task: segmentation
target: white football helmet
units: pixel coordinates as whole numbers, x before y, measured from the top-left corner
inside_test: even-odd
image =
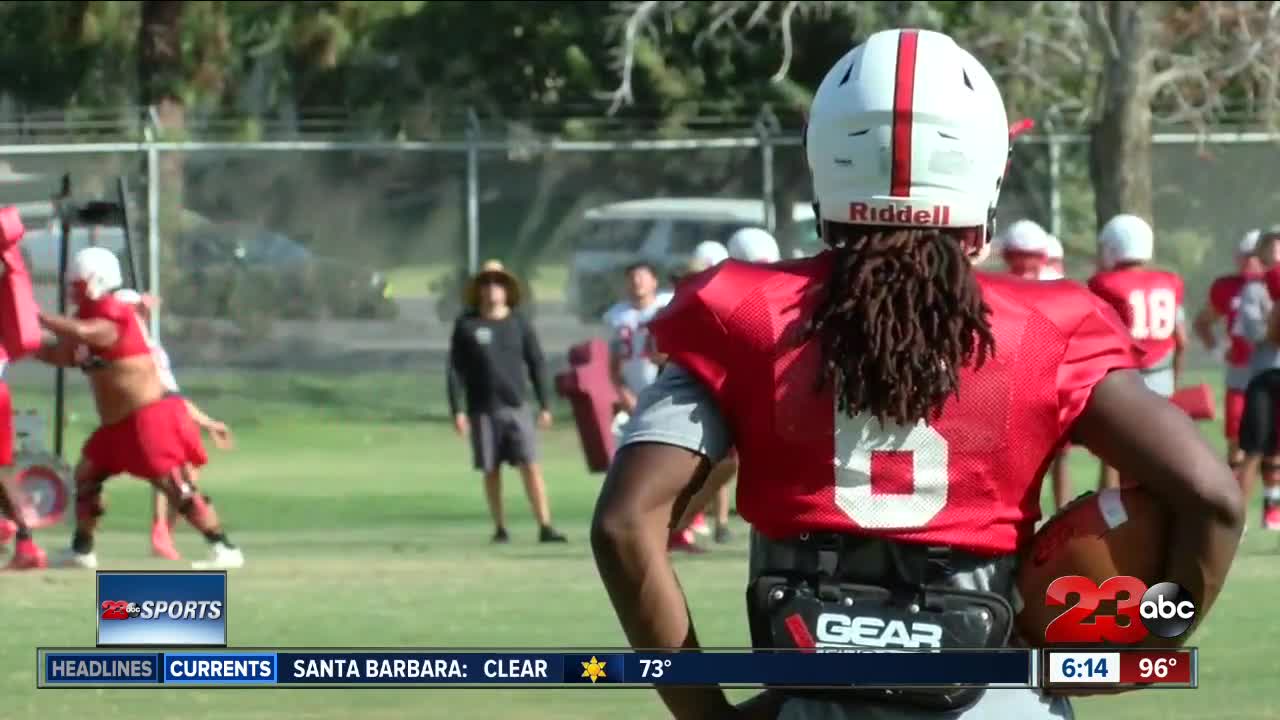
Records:
[[[973,229],[978,247],[968,248],[974,256],[985,249],[994,227],[995,208],[1010,155],[1009,123],[1000,91],[984,66],[946,34],[924,30],[905,29],[877,32],[838,61],[820,84],[810,108],[805,135],[807,162],[813,178],[815,204],[821,221],[855,224]]]
[[[75,256],[73,270],[73,279],[85,282],[85,295],[92,300],[97,300],[118,289],[124,284],[119,260],[110,250],[100,247],[90,247],[78,251]]]
[[[704,241],[696,246],[693,253],[693,264],[699,267],[708,268],[717,265],[729,257],[729,252],[723,244],[715,241]]]
[[[747,227],[738,230],[731,236],[727,244],[729,257],[746,262],[765,263],[776,262],[780,260],[780,252],[776,239],[768,231],[753,227]]]
[[[1154,240],[1152,228],[1145,220],[1133,214],[1121,214],[1110,219],[1103,227],[1099,235],[1099,254],[1103,268],[1109,269],[1120,263],[1127,262],[1148,262],[1154,257]]]
[[[1050,244],[1050,236],[1038,223],[1029,219],[1023,219],[1015,222],[999,235],[1000,250],[1048,256]]]
[[[1065,252],[1062,244],[1055,236],[1046,234],[1046,261],[1040,272],[1040,280],[1059,280],[1065,277],[1063,264]]]
[[[1242,256],[1250,255],[1254,253],[1259,239],[1261,235],[1261,229],[1254,229],[1245,233],[1241,239],[1238,246],[1238,254]]]

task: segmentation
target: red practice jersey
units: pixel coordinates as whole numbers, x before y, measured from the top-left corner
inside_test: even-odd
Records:
[[[77,307],[77,319],[106,319],[115,324],[118,330],[118,337],[115,343],[107,348],[93,348],[96,356],[102,360],[107,361],[138,355],[151,355],[152,352],[141,323],[132,306],[121,301],[112,294],[108,294],[97,300],[85,300]]]
[[[1226,362],[1233,367],[1247,367],[1252,350],[1252,346],[1248,339],[1235,334],[1232,330],[1239,308],[1239,296],[1245,285],[1257,277],[1243,274],[1233,274],[1216,278],[1209,289],[1209,303],[1216,313],[1225,318],[1230,345],[1226,355]]]
[[[1167,271],[1143,267],[1129,267],[1099,272],[1090,279],[1088,285],[1092,291],[1115,309],[1129,329],[1132,338],[1146,353],[1144,367],[1152,367],[1168,357],[1176,347],[1175,335],[1181,320],[1184,292],[1182,279],[1177,274]]]
[[[1062,445],[1095,386],[1110,370],[1136,367],[1139,352],[1116,313],[1078,284],[1067,281],[1028,281],[1002,274],[978,274],[983,294],[992,311],[997,354],[980,369],[961,369],[959,394],[948,399],[938,420],[905,428],[882,428],[874,417],[839,413],[830,387],[818,392],[820,345],[799,335],[820,299],[833,256],[826,254],[764,266],[727,261],[682,285],[673,303],[649,325],[661,350],[710,388],[735,440],[740,460],[736,502],[740,515],[767,538],[784,539],[806,532],[868,534],[904,542],[946,545],[986,555],[1008,554],[1033,533],[1039,515],[1041,479],[1053,454]]]

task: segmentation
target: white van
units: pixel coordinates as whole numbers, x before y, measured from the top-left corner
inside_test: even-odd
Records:
[[[45,281],[56,279],[59,261],[61,228],[51,202],[16,203],[26,233],[21,243],[24,258],[33,279]],[[68,263],[77,251],[92,246],[100,246],[111,250],[124,263],[126,256],[123,230],[117,226],[76,226],[71,229],[71,243],[68,249]]]
[[[664,282],[687,265],[696,246],[709,239],[725,244],[732,234],[743,227],[765,227],[765,207],[762,199],[722,198],[649,198],[612,203],[587,210],[574,236],[566,299],[584,323],[598,322],[603,312],[620,299],[623,285],[622,270],[631,262],[646,261],[658,268]],[[812,204],[795,203],[790,219],[778,219],[776,235],[780,241],[789,240],[796,256],[814,254],[822,245],[817,235]]]

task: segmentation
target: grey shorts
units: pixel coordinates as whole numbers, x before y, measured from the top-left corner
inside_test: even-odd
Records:
[[[533,414],[528,406],[499,408],[489,412],[470,415],[474,468],[486,472],[494,471],[504,462],[515,467],[537,461],[537,445]]]

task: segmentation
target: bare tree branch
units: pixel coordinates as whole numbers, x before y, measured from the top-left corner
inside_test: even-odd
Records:
[[[661,8],[663,3],[658,0],[646,0],[642,2],[621,4],[622,10],[628,14],[624,24],[622,43],[616,61],[619,66],[620,84],[609,96],[611,103],[607,114],[613,115],[624,105],[634,102],[632,86],[632,79],[638,42],[642,31],[651,26],[653,18]]]

